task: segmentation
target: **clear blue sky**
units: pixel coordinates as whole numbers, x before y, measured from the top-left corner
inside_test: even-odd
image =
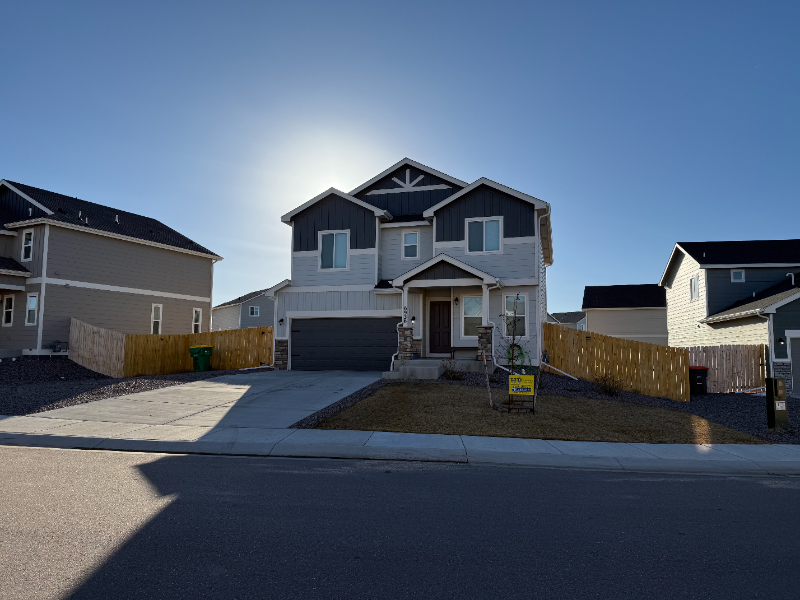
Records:
[[[289,277],[289,230],[278,217],[331,185],[347,191],[406,156],[469,182],[484,176],[552,203],[555,264],[549,271],[549,310],[579,309],[584,286],[657,282],[675,240],[800,238],[800,2],[636,2],[281,2],[17,2],[4,5],[0,58],[0,177],[158,218],[226,258],[216,266],[215,304]]]

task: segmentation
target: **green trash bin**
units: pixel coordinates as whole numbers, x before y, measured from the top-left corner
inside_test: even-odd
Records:
[[[201,372],[210,371],[211,367],[210,363],[213,349],[213,346],[199,345],[189,347],[190,352],[193,362],[194,372]]]

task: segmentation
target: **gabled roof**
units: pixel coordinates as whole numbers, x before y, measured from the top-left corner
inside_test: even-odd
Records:
[[[333,194],[351,202],[370,211],[377,217],[385,220],[389,220],[393,217],[389,212],[362,201],[349,194],[343,192],[334,188],[330,188],[315,197],[281,217],[281,221],[285,223],[290,223],[294,216],[322,200]]]
[[[426,210],[423,214],[426,218],[432,218],[436,211],[460,198],[482,185],[486,185],[511,196],[526,202],[533,204],[538,208],[548,208],[549,204],[535,197],[528,195],[493,181],[486,178],[480,178],[460,191],[450,196],[441,202]]]
[[[641,284],[637,285],[587,286],[585,288],[582,308],[585,310],[590,309],[627,308],[666,308],[666,290],[658,284]]]
[[[0,275],[6,275],[30,277],[31,273],[23,266],[12,258],[4,257],[0,257]]]
[[[494,285],[501,283],[499,279],[474,267],[452,257],[446,254],[439,254],[391,281],[393,286],[400,287],[415,276],[423,272],[441,262],[446,262],[472,275],[477,279],[481,279],[484,283]]]
[[[671,254],[659,284],[664,285],[667,274],[678,252],[688,255],[700,264],[701,268],[731,268],[739,266],[780,267],[800,266],[800,240],[761,240],[739,241],[683,242],[676,243]]]
[[[285,279],[276,285],[266,290],[265,291],[265,295],[269,297],[273,296],[280,290],[286,287],[291,285],[291,279]]]
[[[153,245],[173,248],[222,259],[219,256],[173,229],[154,219],[61,194],[6,180],[0,180],[0,187],[5,186],[46,214],[32,217],[15,215],[13,222],[5,221],[6,227],[21,227],[42,223],[50,223],[93,233],[99,233],[132,241],[140,241]],[[10,213],[4,212],[3,219],[11,218]]]
[[[795,283],[788,277],[783,281],[757,293],[753,296],[740,300],[724,310],[700,320],[704,323],[710,323],[730,320],[767,313],[774,313],[777,308],[800,297],[800,273],[796,273],[794,279]]]
[[[216,309],[240,305],[251,300],[260,296],[265,295],[266,290],[259,290],[239,297],[231,301],[214,306],[213,309]]]
[[[467,183],[445,174],[408,158],[405,158],[397,163],[358,187],[351,191],[349,195],[355,195],[387,176],[398,169],[406,165],[414,167],[460,187],[465,187]]]
[[[552,317],[560,324],[571,323],[577,323],[586,317],[585,312],[579,311],[574,311],[570,312],[561,312],[551,313]]]

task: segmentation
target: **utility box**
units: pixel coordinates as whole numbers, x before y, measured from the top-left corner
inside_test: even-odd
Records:
[[[766,403],[768,428],[788,430],[788,416],[785,381],[777,378],[766,378]]]
[[[703,366],[689,366],[690,390],[690,395],[702,395],[707,394],[707,382],[708,368]]]

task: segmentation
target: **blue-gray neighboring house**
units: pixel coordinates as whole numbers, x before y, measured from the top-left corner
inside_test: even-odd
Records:
[[[247,294],[225,303],[212,307],[212,331],[218,331],[269,326],[274,326],[274,299],[266,295],[267,288]]]

